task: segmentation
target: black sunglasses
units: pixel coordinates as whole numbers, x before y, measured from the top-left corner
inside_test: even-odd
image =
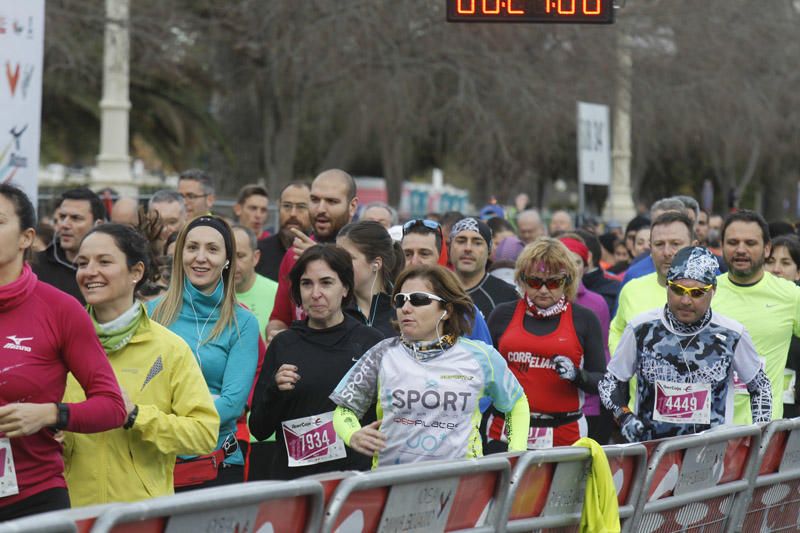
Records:
[[[444,299],[436,295],[424,292],[413,292],[411,293],[397,293],[394,297],[394,306],[399,309],[403,307],[407,301],[410,302],[413,307],[418,307],[430,305],[435,300],[441,302],[445,302]]]
[[[418,226],[422,226],[432,231],[437,232],[441,232],[441,225],[437,222],[432,220],[426,219],[413,219],[406,222],[403,226],[403,235],[405,235],[413,228]]]
[[[539,289],[543,286],[550,290],[554,290],[563,286],[568,282],[569,277],[563,277],[546,279],[530,276],[526,276],[525,274],[521,274],[521,280],[533,289]]]

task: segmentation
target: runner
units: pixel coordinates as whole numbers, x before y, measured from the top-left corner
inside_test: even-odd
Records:
[[[353,302],[357,313],[367,325],[378,329],[387,338],[396,336],[397,332],[391,322],[394,318],[390,295],[392,291],[394,280],[405,265],[404,255],[399,243],[394,242],[388,232],[380,223],[371,221],[362,221],[346,225],[339,233],[336,240],[337,246],[346,250],[352,258],[355,281]]]
[[[737,372],[751,394],[750,406],[754,422],[769,422],[771,414],[772,393],[770,383],[760,365],[752,340],[742,324],[719,314],[710,307],[716,287],[718,263],[712,253],[703,247],[685,247],[674,256],[667,277],[667,306],[642,313],[629,322],[599,388],[602,402],[614,415],[626,440],[633,442],[695,433],[720,425],[733,423],[734,405],[733,370]],[[629,395],[628,381],[635,375],[637,379],[635,414],[628,407]]]
[[[206,215],[193,219],[181,232],[176,243],[172,276],[168,290],[162,297],[147,303],[147,308],[153,320],[165,326],[185,340],[192,350],[200,365],[220,418],[220,429],[216,450],[224,449],[225,459],[214,473],[218,476],[192,488],[242,482],[244,478],[244,458],[236,439],[236,420],[243,414],[254,380],[258,357],[258,324],[254,315],[235,301],[235,241],[230,226],[221,217]],[[176,486],[179,486],[178,476],[176,472]]]
[[[345,449],[344,443],[337,437],[333,427],[333,412],[336,406],[327,396],[360,356],[383,338],[382,333],[343,313],[342,307],[352,303],[354,296],[353,260],[348,252],[332,245],[317,245],[306,250],[296,263],[290,274],[292,298],[306,313],[307,319],[293,322],[289,330],[277,334],[269,346],[264,367],[258,381],[249,423],[253,435],[262,440],[276,431],[278,442],[270,470],[270,479],[291,479],[318,473],[341,470],[364,470],[369,468],[369,461],[359,455]],[[368,222],[382,228],[380,224]]]
[[[517,260],[515,278],[525,295],[519,300],[499,305],[488,320],[494,343],[523,387],[528,399],[531,415],[531,433],[528,439],[528,450],[568,445],[587,435],[587,423],[583,412],[584,392],[596,393],[598,383],[605,371],[603,337],[598,320],[592,311],[574,303],[580,280],[577,270],[568,250],[560,241],[547,237],[542,237],[525,248]],[[495,453],[505,451],[504,415],[492,409],[487,412],[486,423],[487,449]]]
[[[492,247],[492,233],[487,224],[473,217],[466,217],[453,225],[450,233],[449,256],[454,268],[455,273],[471,298],[484,317],[488,317],[497,306],[502,303],[517,300],[518,294],[513,286],[487,273],[487,265]]]
[[[178,336],[149,319],[142,303],[134,299],[135,292],[152,273],[148,240],[132,227],[116,224],[105,224],[92,229],[82,241],[76,259],[78,285],[88,305],[89,315],[122,388],[128,414],[124,427],[90,435],[65,432],[65,470],[72,504],[76,506],[141,500],[173,493],[173,471],[177,454],[204,454],[214,450],[219,429],[219,418],[201,371],[188,345]],[[70,375],[64,401],[81,401],[85,396],[78,382]]]
[[[3,385],[0,389],[0,453],[4,467],[0,476],[0,522],[38,513],[70,507],[70,502],[63,473],[64,467],[60,444],[53,438],[56,430],[88,433],[108,430],[123,425],[127,413],[116,378],[101,345],[94,334],[91,321],[76,299],[37,279],[24,257],[33,243],[36,223],[33,205],[21,190],[6,184],[0,184],[0,339],[0,366],[3,370]],[[72,373],[86,392],[87,400],[77,403],[62,403],[68,371]]]
[[[727,216],[722,229],[723,257],[730,271],[718,277],[718,288],[713,304],[717,311],[742,323],[746,328],[754,343],[772,387],[772,418],[780,418],[784,415],[782,399],[784,372],[792,336],[800,336],[800,289],[793,283],[764,271],[764,264],[770,249],[770,237],[767,224],[759,214],[749,210],[742,210]],[[735,403],[737,424],[750,424],[750,402],[747,396],[747,390],[742,383],[737,383]]]
[[[509,448],[513,451],[524,451],[529,419],[528,403],[520,385],[496,350],[481,342],[464,339],[476,309],[453,273],[440,266],[420,266],[406,269],[398,278],[393,299],[402,336],[384,340],[365,354],[342,380],[330,397],[338,406],[334,415],[334,425],[337,433],[350,448],[373,458],[373,467],[436,460],[481,456],[483,452],[478,427],[480,419],[479,401],[482,396],[490,397],[496,408],[509,415]],[[378,420],[363,427],[359,421],[376,401]]]

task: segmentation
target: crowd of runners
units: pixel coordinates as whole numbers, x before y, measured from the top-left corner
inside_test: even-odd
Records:
[[[0,188],[0,521],[67,507],[134,501],[200,488],[265,479],[292,479],[312,474],[570,445],[587,435],[601,444],[650,440],[798,415],[796,372],[800,366],[800,242],[795,226],[746,210],[723,214],[707,213],[689,196],[663,198],[625,224],[561,211],[542,214],[521,194],[509,207],[491,203],[476,213],[434,213],[402,221],[393,207],[382,203],[359,204],[355,180],[343,170],[322,171],[312,182],[292,181],[274,195],[258,184],[242,187],[230,218],[215,212],[215,183],[206,171],[182,172],[176,190],[159,190],[145,202],[125,197],[108,206],[89,188],[64,191],[51,212],[36,213],[27,195],[9,184]],[[277,203],[278,225],[268,228],[269,202]]]

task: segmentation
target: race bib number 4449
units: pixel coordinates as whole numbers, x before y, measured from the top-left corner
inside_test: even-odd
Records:
[[[344,444],[335,433],[333,425],[333,412],[281,422],[288,456],[288,467],[305,466],[340,459],[346,457],[346,453]]]
[[[711,390],[710,384],[679,383],[660,381],[656,381],[654,419],[661,422],[681,424],[710,424]]]

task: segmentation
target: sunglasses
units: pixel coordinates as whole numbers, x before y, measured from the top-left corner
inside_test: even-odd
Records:
[[[688,295],[694,299],[698,299],[708,293],[714,286],[710,284],[702,287],[690,288],[686,287],[674,282],[668,281],[668,286],[675,295],[682,297]]]
[[[547,279],[537,278],[539,277],[527,276],[523,274],[521,276],[521,280],[531,288],[534,289],[539,289],[543,286],[550,290],[557,289],[564,286],[568,281],[568,277],[553,278]]]
[[[394,306],[399,309],[403,307],[407,301],[410,302],[413,307],[420,307],[429,305],[434,301],[445,302],[444,299],[436,295],[424,292],[414,292],[410,293],[397,293],[394,297]]]
[[[405,235],[413,228],[418,226],[422,226],[432,231],[437,232],[441,232],[441,227],[439,223],[435,221],[427,219],[413,219],[406,222],[403,226],[403,235]]]

